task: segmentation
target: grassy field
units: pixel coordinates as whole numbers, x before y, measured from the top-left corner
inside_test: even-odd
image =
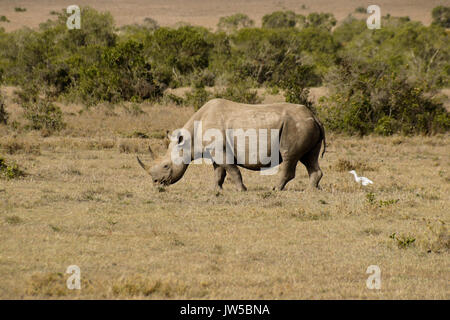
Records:
[[[147,147],[150,143],[156,153],[164,153],[164,130],[180,128],[194,111],[190,108],[126,104],[114,107],[105,106],[82,112],[80,106],[63,106],[67,128],[57,135],[44,137],[38,132],[20,132],[0,125],[0,153],[10,162],[15,162],[27,174],[22,179],[0,180],[0,299],[21,298],[177,298],[348,299],[370,298],[381,299],[449,299],[449,250],[450,138],[449,134],[430,137],[347,137],[327,134],[328,150],[320,164],[324,173],[320,191],[305,191],[308,182],[305,168],[299,164],[296,177],[283,192],[270,191],[277,178],[243,170],[244,182],[249,190],[244,193],[237,192],[227,179],[221,194],[213,193],[213,169],[207,165],[191,165],[182,181],[165,189],[153,187],[149,178],[135,161],[136,153],[149,162]],[[82,290],[66,289],[66,267],[77,264],[81,269]],[[378,265],[381,270],[382,290],[369,290],[366,286],[368,265]],[[373,187],[358,186],[348,172],[351,168],[374,181]],[[11,121],[23,121],[18,107],[10,103]]]

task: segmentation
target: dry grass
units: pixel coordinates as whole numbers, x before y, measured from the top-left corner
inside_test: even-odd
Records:
[[[270,191],[278,176],[261,176],[256,172],[242,171],[249,192],[238,193],[227,179],[222,193],[214,194],[212,167],[205,165],[191,165],[181,182],[164,189],[153,188],[148,177],[135,161],[136,151],[148,162],[147,146],[150,142],[156,154],[165,150],[163,133],[182,126],[194,109],[171,106],[139,106],[145,112],[137,116],[121,108],[101,107],[79,114],[80,106],[63,106],[67,128],[58,135],[43,138],[38,132],[24,132],[0,125],[2,153],[8,161],[15,161],[27,174],[24,178],[0,181],[0,298],[203,298],[224,298],[305,299],[316,298],[449,299],[449,187],[450,177],[449,134],[430,137],[347,137],[328,134],[329,148],[321,164],[324,174],[321,191],[307,191],[307,171],[299,164],[296,177],[283,192]],[[366,268],[374,263],[382,270],[382,290],[373,291],[366,288]],[[67,266],[74,264],[81,268],[82,290],[68,290],[65,286]],[[357,185],[346,169],[355,169],[375,182],[368,189]],[[20,113],[14,106],[9,109],[13,120],[21,121]],[[29,146],[38,146],[36,153]]]

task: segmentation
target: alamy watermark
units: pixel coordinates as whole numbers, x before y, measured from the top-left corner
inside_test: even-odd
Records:
[[[67,287],[70,291],[75,289],[80,290],[81,288],[81,272],[80,268],[76,265],[71,265],[67,268],[66,272],[67,274],[71,274],[71,276],[67,279],[66,283]]]
[[[380,29],[381,27],[381,10],[379,6],[377,5],[370,5],[367,9],[367,13],[372,15],[367,18],[366,23],[368,28],[371,29]]]
[[[374,290],[372,289],[380,290],[381,288],[381,270],[379,266],[375,265],[371,265],[367,268],[366,273],[368,274],[372,274],[367,278],[366,283],[366,287],[369,289]]]
[[[71,5],[66,9],[67,14],[71,14],[70,15],[67,20],[66,24],[68,29],[70,30],[77,29],[81,29],[81,11],[78,5]]]
[[[175,144],[171,151],[171,159],[173,163],[178,164],[182,163],[187,164],[191,163],[200,164],[204,162],[210,164],[213,162],[219,165],[228,164],[239,164],[256,165],[261,166],[261,175],[270,175],[274,174],[278,171],[280,146],[280,130],[262,128],[232,129],[220,130],[216,128],[208,128],[203,135],[203,128],[202,121],[194,121],[194,129],[193,138],[189,131],[185,129],[178,129],[173,132],[169,139]]]

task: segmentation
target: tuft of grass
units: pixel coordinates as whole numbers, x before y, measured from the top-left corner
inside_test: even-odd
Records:
[[[62,171],[62,174],[65,174],[75,176],[80,176],[82,175],[81,171],[77,170],[79,169],[72,168],[68,168],[68,169]]]
[[[260,194],[260,196],[262,199],[266,199],[272,197],[273,195],[271,191],[267,191],[265,192]]]
[[[139,145],[134,142],[135,141],[125,140],[121,140],[118,146],[120,154],[121,153],[135,153],[139,152]]]
[[[359,8],[358,6],[355,10],[356,13],[366,13],[366,8],[365,8],[361,6]]]
[[[101,188],[93,189],[89,189],[85,191],[82,192],[80,197],[79,200],[82,201],[102,201],[102,200],[99,196],[103,194],[105,191],[105,189],[100,187]]]
[[[115,140],[111,139],[100,139],[102,140],[97,140],[89,141],[88,145],[88,149],[93,150],[101,150],[110,149],[114,148],[116,143]]]
[[[302,208],[299,209],[293,212],[291,212],[290,216],[301,221],[311,221],[326,220],[330,219],[330,215],[328,211],[317,213],[309,213],[307,212]]]
[[[139,276],[135,276],[131,277],[122,278],[112,284],[111,290],[114,296],[121,297],[147,297],[154,296],[168,298],[176,296],[177,297],[184,295],[187,291],[187,286],[177,281],[159,279],[155,279]]]
[[[52,272],[54,273],[36,274],[32,275],[28,282],[28,286],[26,289],[26,293],[32,296],[42,296],[57,297],[66,295],[68,290],[66,286],[66,282],[62,273],[56,273]]]
[[[125,192],[119,192],[118,191],[117,196],[119,200],[123,200],[125,198],[131,198],[133,197],[133,193],[128,191],[123,191]]]
[[[50,227],[52,231],[56,232],[60,232],[61,230],[62,229],[54,225],[50,224],[49,223],[49,227]]]
[[[399,201],[399,199],[394,199],[382,200],[376,201],[375,196],[376,195],[372,192],[368,192],[367,194],[366,192],[366,201],[371,205],[375,205],[379,207],[390,206],[398,203]]]
[[[414,236],[410,235],[398,235],[395,233],[394,233],[389,236],[389,237],[394,240],[398,247],[398,248],[403,249],[409,248],[409,247],[413,246],[416,240],[416,239]]]
[[[16,225],[22,223],[23,221],[20,217],[16,216],[9,216],[5,218],[5,222],[12,225]]]
[[[376,236],[381,234],[382,232],[381,230],[374,228],[367,228],[362,231],[362,232],[367,235]]]
[[[163,139],[167,138],[167,132],[161,131],[155,131],[150,134],[151,139],[152,138],[157,139]]]
[[[13,155],[11,154],[22,153],[29,154],[40,155],[40,145],[27,142],[21,140],[13,139],[5,139],[4,141],[0,143],[0,145],[8,154]]]
[[[134,138],[148,139],[149,137],[150,136],[145,133],[138,131],[134,131],[130,136]]]
[[[19,7],[15,7],[15,12],[25,12],[28,10],[25,8]]]
[[[131,104],[129,107],[125,105],[123,105],[123,107],[127,113],[133,116],[139,116],[146,113],[142,110],[142,109],[139,104],[135,103],[131,103]]]
[[[338,159],[332,166],[332,169],[339,172],[343,172],[352,170],[367,171],[375,171],[375,168],[364,162],[358,160],[354,161],[349,160],[340,158],[342,159]]]
[[[6,16],[2,15],[1,17],[0,15],[0,22],[4,22],[9,23],[10,21]]]
[[[425,219],[427,230],[425,234],[425,238],[422,243],[428,253],[437,253],[448,252],[450,249],[450,235],[448,231],[444,222],[439,220],[435,221],[427,220]]]

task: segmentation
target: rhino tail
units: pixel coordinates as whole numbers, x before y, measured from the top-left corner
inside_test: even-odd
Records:
[[[323,143],[323,150],[321,156],[322,159],[326,150],[326,141],[325,130],[323,125],[319,119],[318,119],[316,115],[313,115],[314,119],[318,126],[321,134],[321,140]]]

